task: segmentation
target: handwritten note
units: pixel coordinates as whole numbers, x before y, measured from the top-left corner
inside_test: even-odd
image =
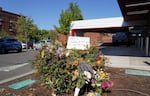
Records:
[[[85,50],[90,47],[90,38],[88,37],[81,37],[73,36],[69,36],[68,39],[67,45],[67,49],[76,49]]]

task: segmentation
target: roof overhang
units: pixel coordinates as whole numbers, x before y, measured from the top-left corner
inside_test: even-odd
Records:
[[[97,31],[109,32],[113,33],[119,31],[127,31],[128,29],[128,27],[137,26],[141,26],[146,25],[146,22],[144,21],[124,21],[124,18],[122,17],[115,17],[111,18],[106,18],[96,19],[82,20],[72,21],[71,24],[70,29],[73,30],[71,29],[86,31],[90,30],[90,32],[99,32]]]
[[[150,1],[148,0],[118,0],[118,3],[122,13],[123,17],[104,18],[100,19],[94,19],[84,20],[72,21],[71,24],[70,28],[72,31],[72,29],[85,31],[89,31],[89,30],[94,32],[103,31],[111,32],[124,31],[128,31],[130,29],[132,30],[130,31],[145,30],[148,24],[150,13]]]
[[[139,21],[137,20],[143,21],[147,21],[149,16],[150,10],[150,0],[118,0],[118,3],[120,8],[125,21]]]

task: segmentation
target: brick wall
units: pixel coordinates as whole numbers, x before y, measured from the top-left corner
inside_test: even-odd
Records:
[[[107,35],[102,33],[94,32],[86,32],[85,34],[84,32],[84,37],[90,37],[90,45],[95,46],[99,45],[98,44],[98,42],[99,40],[103,42],[104,43],[112,43],[112,34],[107,34]],[[59,38],[58,37],[59,42],[61,42],[65,44],[66,42],[67,44],[68,36],[68,35],[59,34],[58,36]]]
[[[5,31],[11,36],[13,36],[17,34],[17,31],[15,27],[15,23],[20,15],[5,11],[1,10],[0,11],[0,28],[1,26],[0,32]]]
[[[100,34],[98,33],[90,32],[86,32],[85,34],[84,32],[84,37],[90,37],[90,45],[95,46],[97,46],[97,43],[100,37]]]
[[[106,34],[108,35],[103,35],[102,37],[102,41],[105,43],[112,43],[112,34]]]
[[[98,41],[102,41],[104,43],[112,43],[112,34],[107,34],[107,35],[102,33],[94,32],[86,32],[85,34],[84,32],[84,37],[90,37],[90,43],[92,46],[96,46],[98,43]]]

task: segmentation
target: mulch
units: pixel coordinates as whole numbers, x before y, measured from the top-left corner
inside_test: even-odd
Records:
[[[114,68],[106,67],[106,72],[110,73],[111,75],[110,80],[113,81],[114,85],[110,90],[110,91],[104,93],[103,96],[150,96],[150,76],[143,76],[133,75],[125,74],[125,69],[119,68]],[[33,74],[26,76],[6,83],[0,85],[0,96],[51,96],[51,91],[45,86],[44,85],[40,80],[40,76],[37,74]],[[36,82],[32,84],[17,90],[8,88],[8,85],[24,80],[26,80],[27,79],[31,79],[36,80]],[[73,96],[73,92],[69,94],[64,93],[64,94],[58,96]]]

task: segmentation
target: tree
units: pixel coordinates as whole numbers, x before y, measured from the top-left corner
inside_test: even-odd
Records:
[[[26,40],[26,43],[28,39],[31,39],[29,38],[28,37],[30,32],[31,34],[31,27],[32,29],[34,25],[33,24],[33,20],[31,18],[23,16],[22,14],[18,19],[15,26],[16,26],[17,31],[20,33],[18,34],[22,36],[19,37],[25,37],[21,39]]]
[[[49,33],[47,30],[38,30],[38,34],[37,34],[40,38],[38,39],[46,39],[50,38]]]
[[[9,35],[5,30],[1,30],[0,33],[0,38],[5,38],[9,37]]]
[[[63,9],[60,15],[59,22],[60,27],[54,26],[55,30],[60,33],[66,35],[70,34],[69,33],[70,25],[71,21],[80,20],[84,19],[83,18],[82,13],[81,15],[81,11],[78,6],[77,3],[72,3],[72,1],[69,5],[69,8],[64,11]]]
[[[56,31],[52,30],[50,30],[49,33],[50,39],[52,39],[54,41],[58,39],[58,33]]]
[[[30,26],[30,30],[29,30],[27,35],[30,41],[31,40],[39,40],[38,31],[39,31],[38,27],[34,24],[33,24]]]

